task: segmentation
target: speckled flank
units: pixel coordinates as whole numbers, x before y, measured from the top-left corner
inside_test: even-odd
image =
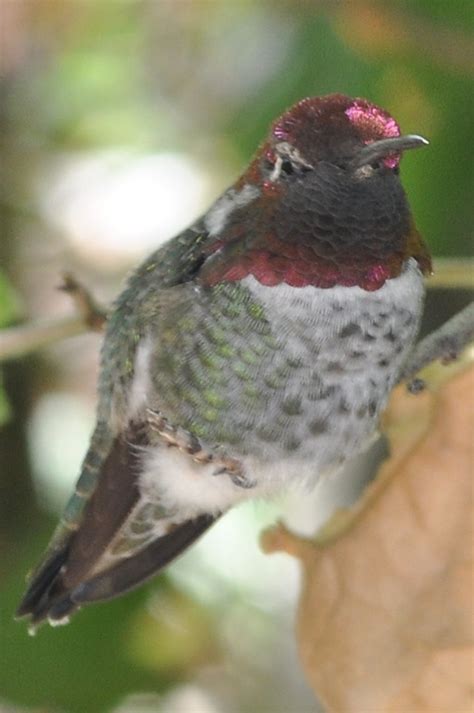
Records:
[[[259,487],[269,491],[275,463],[284,464],[287,479],[316,479],[322,471],[357,453],[376,427],[378,416],[418,327],[418,317],[423,296],[422,276],[413,260],[403,274],[373,294],[357,287],[326,290],[310,287],[295,290],[285,285],[274,288],[263,287],[253,278],[247,278],[242,285],[222,285],[212,290],[190,291],[181,297],[168,313],[173,319],[162,319],[157,326],[161,337],[152,356],[154,388],[148,399],[148,405],[166,413],[170,420],[180,424],[203,440],[210,448],[242,460],[257,478]],[[156,455],[155,466],[162,456]],[[184,456],[181,468],[186,468]]]
[[[357,287],[323,290],[311,287],[295,290],[287,286],[268,289],[249,277],[242,286],[223,285],[218,290],[193,292],[173,312],[176,322],[172,333],[161,323],[159,332],[165,337],[153,353],[154,387],[145,405],[165,410],[169,417],[186,426],[216,452],[238,458],[256,486],[249,491],[235,486],[227,476],[215,476],[215,468],[194,463],[187,455],[158,443],[143,452],[140,488],[142,495],[138,510],[143,514],[130,518],[110,556],[119,557],[151,540],[168,521],[181,521],[204,512],[218,513],[249,497],[274,495],[290,484],[295,487],[314,484],[323,473],[336,468],[368,444],[376,428],[379,415],[416,332],[423,294],[422,277],[414,261],[410,261],[401,277],[386,283],[376,294],[366,292]],[[194,332],[186,320],[197,320],[200,329]],[[207,315],[212,313],[212,326],[207,321]],[[162,519],[153,516],[157,507]]]
[[[19,616],[30,616],[34,625],[42,620],[61,621],[85,603],[117,596],[142,582],[193,543],[223,511],[246,498],[273,495],[286,488],[310,486],[364,448],[376,430],[378,418],[416,335],[423,304],[423,273],[430,270],[429,254],[414,225],[401,183],[388,153],[400,141],[382,145],[382,153],[367,149],[367,144],[399,133],[398,125],[386,112],[364,100],[334,94],[301,100],[277,119],[247,170],[196,223],[156,251],[132,274],[109,317],[102,351],[97,423],[74,494],[68,504],[60,526],[19,607]]]

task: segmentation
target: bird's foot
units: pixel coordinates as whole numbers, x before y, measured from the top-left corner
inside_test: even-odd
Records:
[[[216,466],[212,476],[228,475],[234,485],[241,488],[248,489],[255,487],[256,483],[248,479],[242,471],[242,464],[236,459],[213,453],[203,447],[198,438],[188,431],[180,427],[173,426],[163,414],[159,411],[147,409],[147,421],[152,430],[157,433],[169,447],[176,447],[181,451],[191,456],[195,462],[203,464],[212,464]]]
[[[219,467],[212,473],[215,477],[226,473],[230,478],[233,484],[240,488],[249,489],[255,487],[256,483],[248,479],[242,471],[242,465],[238,460],[231,458],[222,457],[218,458],[214,458],[213,462]]]

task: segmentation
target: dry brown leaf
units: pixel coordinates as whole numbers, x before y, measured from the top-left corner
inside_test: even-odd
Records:
[[[402,387],[395,391],[385,420],[393,454],[349,517],[350,522],[336,538],[324,539],[315,542],[295,537],[281,526],[264,534],[263,545],[267,551],[284,550],[301,559],[304,575],[297,627],[300,654],[309,682],[330,713],[471,713],[474,709],[473,589],[472,484],[474,417],[474,367],[455,375],[435,392],[412,396]]]

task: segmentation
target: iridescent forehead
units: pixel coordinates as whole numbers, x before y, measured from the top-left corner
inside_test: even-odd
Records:
[[[321,155],[348,150],[352,146],[370,143],[380,139],[400,136],[400,129],[396,121],[383,109],[361,98],[352,98],[339,94],[334,94],[322,97],[307,98],[294,105],[277,120],[272,127],[271,143],[288,142],[304,153],[309,152]]]
[[[365,100],[357,99],[344,111],[346,115],[353,124],[364,134],[371,136],[375,134],[379,138],[390,138],[400,136],[400,128],[396,121],[386,111],[375,105],[371,104]]]

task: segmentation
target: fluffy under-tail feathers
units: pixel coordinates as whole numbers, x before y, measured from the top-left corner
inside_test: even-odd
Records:
[[[106,550],[139,499],[138,480],[140,462],[138,446],[145,445],[145,439],[138,429],[121,438],[115,439],[102,465],[96,488],[85,506],[78,529],[71,532],[57,545],[34,575],[17,611],[18,617],[29,616],[33,626],[48,618],[51,623],[59,623],[83,604],[94,601],[109,599],[135,587],[154,574],[178,555],[202,534],[214,522],[215,517],[204,515],[178,524],[171,530],[131,556],[119,559],[102,569],[98,565]]]

